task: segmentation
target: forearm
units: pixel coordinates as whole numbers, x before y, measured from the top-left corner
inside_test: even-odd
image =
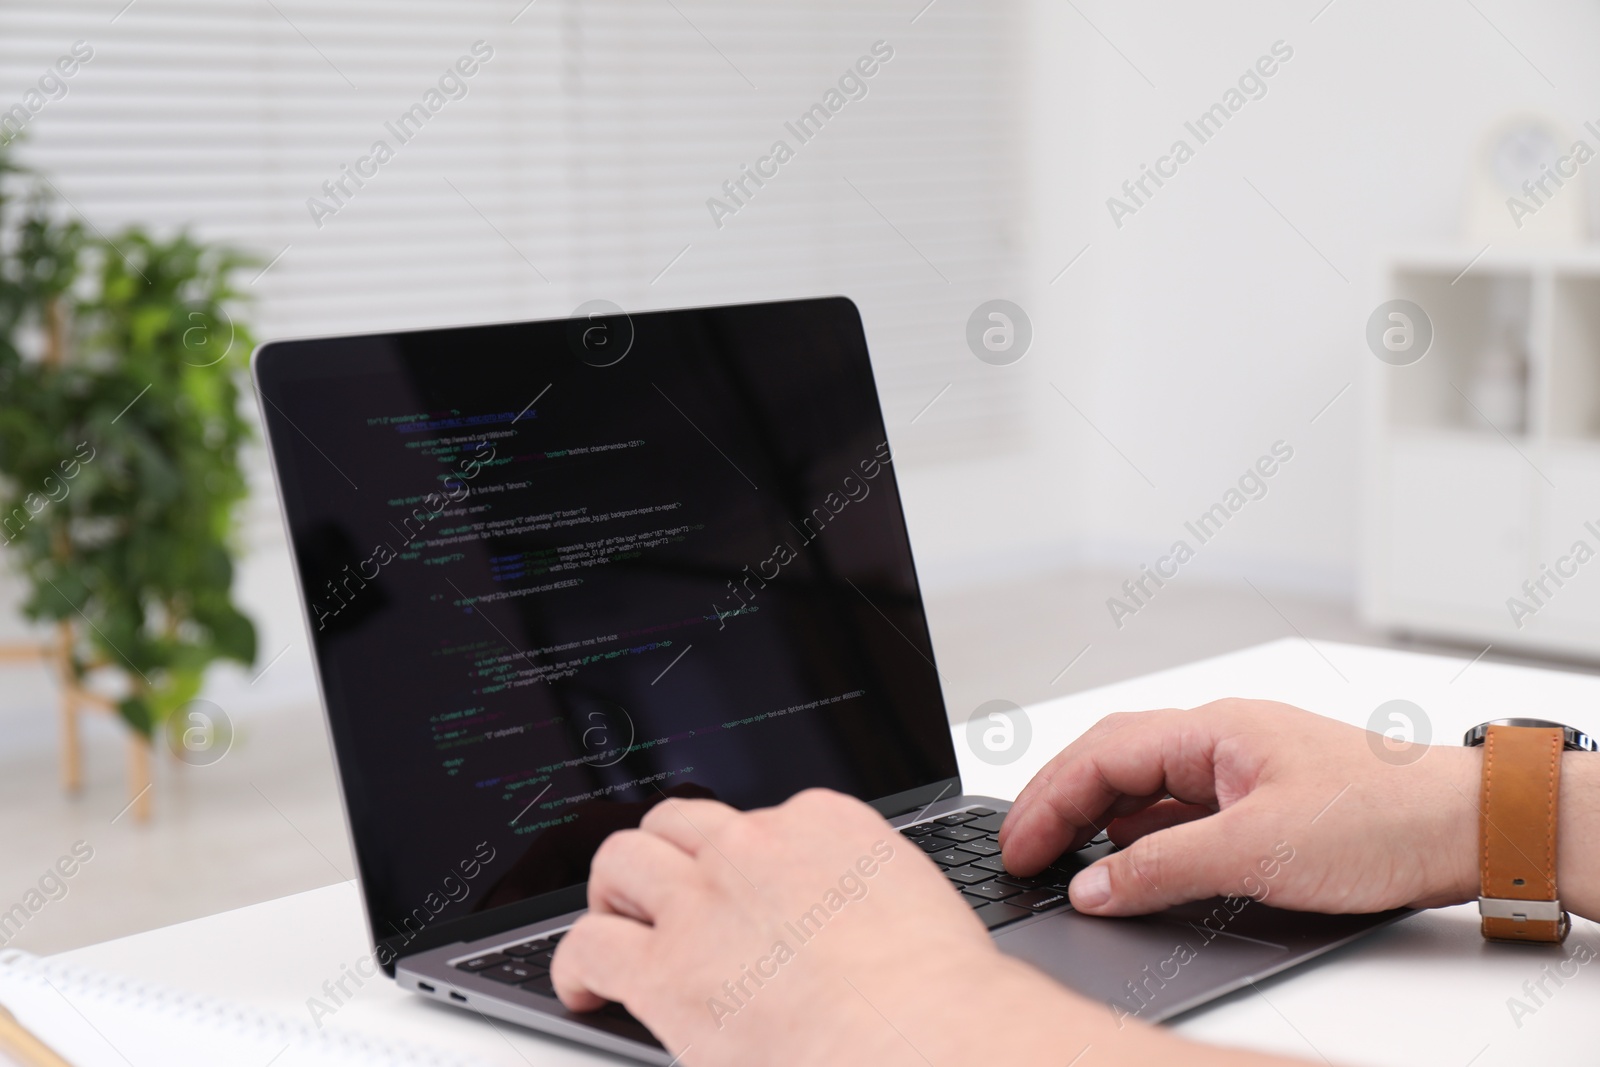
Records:
[[[1171,1067],[1175,1062],[1199,1067],[1306,1067],[1301,1061],[1204,1045],[1180,1037],[1167,1030],[1118,1015],[1106,1006],[1073,993],[1031,967],[1012,958],[996,955],[936,974],[921,970],[884,998],[881,1019],[874,1009],[865,1029],[879,1040],[870,1058],[844,1057],[834,1062],[896,1063],[909,1040],[918,1056],[934,1063],[978,1060],[1053,1067],[1082,1061],[1113,1067]],[[883,1020],[896,1018],[893,1037]]]

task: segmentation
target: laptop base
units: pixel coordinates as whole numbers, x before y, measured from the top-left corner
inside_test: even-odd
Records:
[[[1145,917],[1112,919],[1080,915],[1066,903],[1017,918],[992,930],[997,946],[1007,954],[1027,962],[1089,999],[1103,1002],[1119,1021],[1159,1022],[1188,1011],[1345,944],[1412,913],[1408,908],[1374,915],[1321,915],[1286,911],[1246,898],[1213,898]],[[399,960],[396,977],[402,987],[447,1004],[650,1064],[671,1065],[673,1058],[636,1019],[615,1005],[595,1014],[570,1013],[554,998],[460,969],[463,961],[565,929],[581,915],[580,911],[480,940],[440,947]],[[897,829],[923,825],[977,808],[1003,814],[1010,802],[979,796],[959,796],[890,820]],[[1083,867],[1113,850],[1109,844],[1096,844],[1062,857],[1056,865],[1064,869]]]

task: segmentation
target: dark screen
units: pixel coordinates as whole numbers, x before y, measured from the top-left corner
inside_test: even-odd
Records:
[[[375,938],[405,940],[477,912],[538,898],[583,883],[598,843],[667,796],[714,797],[740,808],[769,805],[816,785],[875,800],[955,776],[957,770],[859,315],[848,300],[835,299],[268,345],[255,364]]]

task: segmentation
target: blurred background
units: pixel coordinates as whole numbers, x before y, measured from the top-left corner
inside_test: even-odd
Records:
[[[1600,165],[1600,73],[1587,49],[1600,35],[1600,6],[1588,0],[1480,0],[1112,3],[1108,0],[811,0],[753,5],[720,0],[200,0],[11,1],[0,8],[0,124],[16,198],[139,274],[157,260],[126,245],[129,229],[249,254],[192,323],[180,292],[162,319],[205,374],[238,381],[237,411],[257,432],[237,449],[243,499],[217,488],[205,506],[231,507],[232,603],[254,623],[254,656],[206,659],[193,694],[230,735],[214,763],[175,758],[160,728],[147,758],[91,678],[82,682],[80,788],[65,790],[58,615],[94,646],[93,609],[25,617],[41,584],[20,547],[0,548],[0,943],[53,952],[349,878],[352,871],[281,521],[238,340],[566,315],[593,298],[637,309],[847,293],[863,311],[953,720],[993,698],[1025,704],[1282,636],[1314,642],[1336,669],[1339,641],[1433,647],[1459,659],[1533,659],[1589,672],[1600,652],[1600,416]],[[116,341],[98,372],[130,420],[189,419],[185,400],[116,391]],[[48,319],[5,308],[19,374],[51,358]],[[93,858],[35,908],[41,873],[81,841]],[[104,275],[74,283],[79,314],[94,321],[115,295]],[[969,321],[1011,329],[1009,350],[969,344]],[[792,151],[760,185],[744,176],[781,141]],[[114,453],[85,463],[82,487],[121,469]],[[36,491],[6,467],[7,515]],[[199,372],[184,371],[171,396],[198,395]],[[1003,324],[979,306],[1011,301]],[[11,385],[0,409],[29,405]]]

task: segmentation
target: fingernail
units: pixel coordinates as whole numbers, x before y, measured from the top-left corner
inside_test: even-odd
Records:
[[[1069,888],[1069,895],[1074,906],[1081,908],[1096,908],[1105,904],[1111,897],[1110,877],[1107,869],[1100,864],[1088,868],[1078,874],[1071,882]]]

